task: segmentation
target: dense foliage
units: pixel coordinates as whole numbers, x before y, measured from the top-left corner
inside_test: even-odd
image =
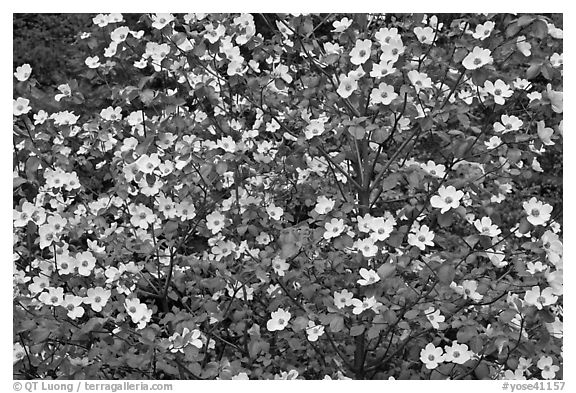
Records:
[[[98,14],[70,47],[67,67],[75,76],[49,86],[38,78],[39,58],[15,69],[14,126],[14,372],[15,378],[148,379],[503,379],[550,379],[562,377],[562,18],[558,15],[460,14],[433,15],[241,14],[132,15]]]

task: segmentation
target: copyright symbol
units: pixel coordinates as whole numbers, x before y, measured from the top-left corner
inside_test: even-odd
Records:
[[[22,388],[22,384],[19,382],[14,382],[13,387],[14,390],[16,391],[20,391]]]

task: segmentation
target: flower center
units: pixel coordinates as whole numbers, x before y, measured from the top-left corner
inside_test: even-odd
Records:
[[[546,301],[545,297],[541,296],[540,296],[537,298],[537,302],[543,304],[546,302]]]
[[[279,324],[283,325],[284,323],[285,325],[285,320],[281,318],[278,320]]]
[[[96,296],[94,299],[94,302],[99,303],[100,303],[102,299],[101,298],[100,296]]]
[[[460,353],[458,351],[454,351],[453,353],[453,357],[456,358],[460,356]]]
[[[129,308],[129,312],[131,313],[135,313],[136,311],[136,307],[132,306]]]
[[[428,356],[428,360],[430,361],[434,361],[435,360],[435,356],[431,354]]]
[[[531,214],[533,216],[538,217],[540,214],[539,210],[537,209],[532,209]]]
[[[453,202],[453,198],[451,197],[446,197],[445,199],[445,203],[450,204]]]
[[[427,239],[422,235],[421,234],[418,238],[418,241],[423,242]]]
[[[497,89],[494,91],[494,95],[501,95],[502,91],[499,89]]]
[[[479,58],[475,58],[473,62],[475,65],[478,65],[482,63],[482,60]]]

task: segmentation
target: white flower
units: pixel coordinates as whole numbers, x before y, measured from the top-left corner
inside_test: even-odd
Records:
[[[368,258],[371,257],[375,257],[378,252],[378,248],[374,243],[374,241],[370,238],[365,238],[367,239],[358,240],[354,243],[354,247],[360,251],[362,252],[363,256]]]
[[[19,116],[23,114],[27,114],[32,108],[29,104],[31,102],[27,99],[22,97],[19,97],[15,100],[13,100],[13,115],[15,116]]]
[[[439,309],[435,310],[434,311],[434,307],[431,306],[426,310],[424,312],[427,318],[435,329],[439,329],[439,323],[445,321],[445,317],[441,314]]]
[[[330,212],[334,208],[335,202],[334,200],[324,197],[326,196],[321,196],[317,198],[317,203],[314,209],[318,214],[326,214]]]
[[[493,224],[489,217],[482,217],[484,218],[474,221],[474,225],[481,235],[489,236],[490,237],[494,237],[498,236],[501,232],[497,225]]]
[[[378,89],[373,89],[371,93],[370,98],[371,103],[378,104],[380,103],[384,105],[389,105],[398,95],[394,90],[393,86],[387,84],[382,82],[379,85]]]
[[[25,81],[30,77],[32,70],[31,66],[28,64],[24,64],[16,68],[16,72],[14,72],[14,75],[18,81]]]
[[[553,295],[553,289],[550,287],[546,287],[542,292],[538,286],[533,286],[531,290],[526,291],[524,298],[527,304],[533,305],[539,310],[546,306],[550,305],[555,304],[558,298],[557,296]]]
[[[344,221],[341,219],[332,218],[330,222],[326,222],[324,226],[326,230],[326,231],[323,235],[324,238],[328,240],[340,236],[340,235],[344,230]]]
[[[267,323],[267,329],[270,331],[279,331],[284,330],[288,323],[291,317],[291,313],[280,308],[275,311],[271,313],[271,319]]]
[[[523,203],[523,207],[528,215],[527,219],[533,226],[543,225],[550,219],[552,210],[553,210],[552,206],[548,204],[545,204],[539,201],[533,196],[529,201]]]
[[[537,365],[540,370],[542,370],[541,374],[544,379],[552,379],[555,377],[556,373],[560,369],[559,366],[553,364],[553,359],[549,356],[543,356],[538,360]]]
[[[334,28],[331,32],[340,33],[346,30],[351,25],[353,21],[349,19],[346,16],[339,21],[335,21],[331,24],[335,27]]]
[[[492,64],[493,60],[491,56],[491,51],[488,49],[484,49],[477,46],[464,58],[462,63],[466,69],[471,70],[477,69],[487,64]]]
[[[449,186],[447,187],[441,186],[438,191],[438,195],[434,195],[430,200],[430,202],[432,207],[441,209],[442,214],[448,211],[448,210],[457,208],[460,204],[460,201],[464,195],[463,191],[458,190],[453,186]]]
[[[420,355],[420,359],[425,365],[427,369],[434,369],[441,363],[445,361],[445,356],[442,347],[435,347],[433,343],[429,343],[425,348],[421,350]]]
[[[318,340],[318,338],[324,334],[324,326],[320,325],[315,325],[314,321],[310,321],[308,322],[308,326],[306,329],[307,336],[309,341],[314,342]]]
[[[351,50],[350,55],[350,59],[351,63],[355,65],[359,65],[365,63],[369,59],[371,52],[371,48],[372,42],[368,39],[364,40],[357,40],[355,47]]]
[[[358,87],[357,79],[350,77],[345,77],[340,80],[339,88],[338,86],[337,93],[343,98],[348,98]]]
[[[426,246],[434,246],[433,240],[435,236],[434,232],[430,231],[428,225],[423,225],[412,233],[408,234],[408,242],[410,245],[418,247],[422,252]]]
[[[467,348],[469,347],[465,344],[460,344],[456,342],[458,341],[453,341],[451,347],[446,347],[444,348],[446,352],[444,360],[448,362],[452,362],[458,364],[463,364],[467,361],[471,359],[471,358],[474,353]]]
[[[429,45],[432,44],[435,36],[434,30],[430,27],[429,26],[423,27],[418,26],[413,29],[413,31],[417,38],[421,43]]]
[[[359,273],[362,277],[362,279],[357,280],[358,284],[362,285],[360,286],[365,286],[373,284],[381,280],[380,279],[380,278],[376,271],[375,271],[371,269],[370,270],[363,268],[361,268],[359,272]]]
[[[100,67],[101,63],[99,62],[99,58],[98,56],[94,56],[92,57],[88,57],[85,59],[85,63],[89,68],[94,69]]]

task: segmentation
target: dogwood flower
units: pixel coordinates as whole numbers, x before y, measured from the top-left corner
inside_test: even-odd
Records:
[[[368,233],[373,230],[373,222],[375,218],[368,213],[366,213],[363,217],[359,216],[357,218],[357,222],[359,231],[361,232]]]
[[[324,334],[324,326],[320,325],[316,325],[313,321],[309,321],[308,323],[308,327],[306,329],[307,336],[309,341],[314,342],[318,340],[318,338]]]
[[[462,63],[465,68],[469,70],[474,70],[480,68],[485,65],[492,64],[493,60],[491,56],[491,51],[488,49],[484,49],[477,46],[463,59]]]
[[[47,305],[54,306],[60,306],[64,301],[64,288],[58,288],[50,287],[47,292],[42,292],[39,297],[39,300],[43,303]]]
[[[351,50],[350,55],[350,59],[351,63],[355,65],[359,65],[365,63],[369,59],[371,52],[372,41],[368,39],[363,40],[356,40],[355,47]]]
[[[498,236],[501,232],[497,225],[493,224],[489,217],[484,217],[481,219],[479,219],[474,222],[474,225],[481,235],[489,236],[490,237],[494,237]]]
[[[504,133],[512,131],[518,131],[523,124],[522,120],[515,116],[501,115],[501,122],[496,122],[493,126],[495,132]]]
[[[468,346],[465,344],[460,344],[456,342],[458,341],[453,341],[451,347],[444,347],[445,353],[444,361],[448,362],[452,362],[458,364],[463,364],[472,358],[473,352],[469,350]]]
[[[479,301],[484,297],[477,292],[478,283],[474,280],[464,280],[461,286],[453,282],[450,285],[451,288],[459,294],[463,296],[465,300],[469,298],[474,301]]]
[[[370,216],[368,220],[365,220],[360,217],[358,218],[360,226],[362,220],[362,224],[366,225],[370,232],[370,238],[374,241],[383,241],[387,239],[390,235],[394,229],[394,225],[396,225],[396,221],[392,216],[386,217],[372,217]]]
[[[93,311],[97,312],[101,312],[103,308],[106,304],[111,295],[111,291],[98,286],[99,287],[93,287],[88,289],[86,295],[83,299],[84,304],[90,305]]]
[[[76,255],[78,274],[85,276],[90,276],[95,266],[96,259],[90,251],[86,251]]]
[[[352,293],[345,289],[341,290],[343,291],[338,292],[334,292],[334,303],[337,308],[341,309],[345,307],[345,306],[349,306],[352,305],[353,293]]]
[[[543,203],[539,201],[533,196],[529,201],[523,203],[523,207],[527,214],[528,215],[527,219],[533,226],[543,225],[550,219],[553,208],[551,205]]]
[[[343,98],[348,98],[358,87],[357,79],[350,77],[345,77],[340,80],[339,88],[338,86],[337,93]]]
[[[157,13],[157,14],[151,16],[152,22],[153,20],[152,26],[156,29],[160,30],[175,19],[173,15],[169,13]]]
[[[14,72],[14,76],[15,76],[17,80],[22,82],[27,80],[30,76],[32,71],[32,67],[28,64],[24,64],[16,68],[16,72]]]
[[[495,26],[495,23],[492,21],[487,21],[483,24],[480,24],[476,26],[475,32],[472,35],[473,37],[482,41],[483,40],[489,37]]]
[[[531,44],[527,41],[526,37],[522,35],[523,36],[518,36],[516,39],[516,46],[519,52],[520,51],[525,57],[529,57],[531,54]]]
[[[115,121],[119,120],[118,121],[122,119],[122,113],[121,115],[122,108],[118,106],[119,107],[113,108],[112,106],[108,106],[110,107],[101,110],[100,115],[104,120]]]
[[[129,209],[131,216],[130,220],[131,224],[137,227],[144,229],[148,229],[149,225],[155,222],[157,218],[151,209],[141,204],[136,205],[132,204]]]
[[[344,221],[341,219],[332,218],[330,222],[326,222],[324,226],[326,230],[326,232],[324,232],[323,237],[328,240],[340,236],[340,235],[344,230]]]
[[[206,216],[206,224],[208,229],[212,231],[213,235],[219,232],[224,228],[225,224],[225,216],[223,215],[219,212],[215,211]]]
[[[97,56],[91,56],[93,57],[88,57],[85,59],[85,63],[89,68],[93,69],[97,68],[101,66],[101,64],[99,61],[99,57]]]
[[[367,310],[372,309],[377,313],[378,308],[382,306],[382,304],[376,300],[374,296],[369,297],[365,297],[361,300],[354,298],[350,300],[350,305],[354,307],[352,311],[354,315],[359,315],[363,312]]]
[[[314,211],[318,213],[319,214],[328,214],[334,208],[335,202],[335,201],[324,196],[319,196],[317,200],[316,207],[315,205]]]
[[[188,327],[184,327],[181,334],[176,332],[169,338],[170,344],[169,348],[172,353],[180,352],[182,353],[184,352],[184,348],[190,345],[194,346],[199,349],[202,348],[203,344],[201,339],[201,334],[200,330],[196,329],[190,331]]]
[[[347,29],[349,28],[353,21],[349,19],[346,16],[339,21],[334,21],[332,24],[334,28],[331,32],[339,33],[343,32]]]
[[[444,352],[441,347],[435,347],[433,343],[428,343],[425,348],[421,350],[420,355],[420,359],[425,365],[427,369],[435,369],[440,363],[444,362],[445,358]]]
[[[497,81],[493,83],[490,81],[486,80],[484,84],[484,91],[492,95],[496,104],[503,105],[505,104],[505,98],[512,96],[513,90],[502,80],[498,79]]]
[[[417,38],[420,43],[429,45],[432,44],[435,36],[435,34],[434,30],[430,27],[429,26],[423,27],[418,26],[413,29],[413,31]]]
[[[30,105],[29,106],[30,101],[28,99],[21,97],[19,97],[15,100],[13,100],[13,115],[15,116],[19,116],[25,114],[26,114],[32,109]]]
[[[533,286],[531,290],[526,291],[524,299],[528,304],[533,305],[539,310],[546,306],[550,305],[555,304],[558,298],[557,296],[553,295],[553,289],[550,287],[546,287],[542,292],[538,286]]]
[[[370,238],[365,238],[367,239],[359,239],[355,242],[353,246],[357,249],[362,252],[363,256],[368,258],[371,257],[375,257],[378,252],[378,248],[375,244],[374,242],[375,241]]]
[[[394,87],[385,83],[380,83],[378,89],[372,89],[370,97],[370,101],[375,104],[379,104],[380,103],[384,105],[388,105],[399,95],[394,91]]]
[[[432,88],[432,82],[430,77],[425,73],[418,72],[417,70],[410,70],[407,75],[410,81],[415,88],[417,92],[425,88]]]
[[[285,259],[281,258],[277,255],[272,261],[272,267],[275,273],[279,275],[280,276],[284,276],[286,271],[290,268],[289,262],[288,264]]]
[[[426,246],[434,246],[433,240],[435,236],[434,232],[430,231],[429,227],[427,225],[423,225],[416,229],[412,233],[408,234],[408,243],[413,246],[417,247],[421,250],[424,251]]]
[[[554,379],[556,373],[561,368],[558,366],[553,364],[553,359],[549,356],[543,356],[537,361],[537,366],[541,371],[542,378],[547,379]]]
[[[324,122],[322,120],[318,119],[314,119],[310,121],[310,123],[306,126],[305,131],[305,136],[307,140],[311,139],[322,134],[325,130]]]
[[[284,330],[288,323],[291,317],[291,313],[281,308],[278,308],[277,310],[271,313],[271,319],[267,323],[267,329],[270,331],[279,331]]]
[[[425,164],[423,163],[420,165],[422,169],[432,176],[439,178],[444,178],[446,169],[445,165],[441,164],[436,164],[434,161],[430,160]]]
[[[378,63],[373,63],[372,69],[370,73],[370,76],[376,78],[382,78],[388,75],[389,75],[393,74],[396,70],[392,62],[381,61]]]
[[[83,301],[83,298],[78,296],[72,295],[66,295],[62,304],[61,304],[68,312],[67,314],[69,318],[74,319],[78,318],[83,316],[85,312],[84,308],[81,305]]]
[[[424,312],[427,318],[431,324],[435,329],[439,329],[439,323],[445,321],[445,318],[441,313],[439,309],[435,310],[432,306],[425,310]]]
[[[553,129],[549,127],[545,127],[545,123],[544,121],[541,121],[537,122],[537,132],[538,136],[544,145],[553,145],[555,144],[551,139],[554,133]]]
[[[431,206],[435,208],[441,209],[442,214],[448,211],[448,210],[457,208],[460,204],[460,201],[464,195],[463,191],[458,190],[453,186],[441,186],[438,190],[438,195],[434,195],[430,200]]]
[[[370,270],[363,268],[359,269],[359,273],[362,277],[362,279],[357,280],[357,283],[361,285],[361,286],[365,286],[373,284],[381,280],[380,279],[380,278],[376,271],[375,271],[371,269]]]
[[[266,207],[266,210],[270,218],[276,220],[280,220],[284,212],[283,209],[272,204]]]

